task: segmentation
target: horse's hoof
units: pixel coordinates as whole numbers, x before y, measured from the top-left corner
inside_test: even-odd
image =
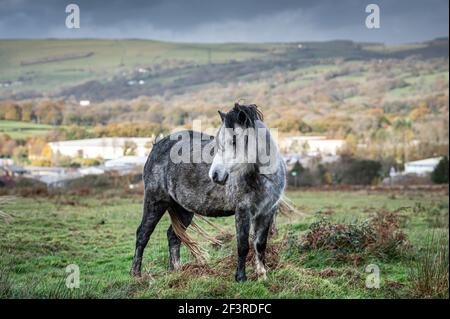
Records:
[[[182,268],[182,264],[178,262],[174,263],[170,263],[169,266],[169,271],[176,272],[181,270]]]
[[[267,279],[267,275],[265,272],[261,274],[258,274],[258,280],[261,281],[266,281]]]
[[[235,277],[236,282],[243,282],[247,281],[247,277],[244,273],[244,275],[240,275],[236,274]]]
[[[132,269],[130,271],[130,275],[133,277],[137,278],[141,277],[141,272],[140,270]]]

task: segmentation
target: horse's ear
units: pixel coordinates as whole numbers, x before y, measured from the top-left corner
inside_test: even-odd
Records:
[[[221,118],[221,121],[224,122],[226,114],[219,110],[218,111],[218,112]]]

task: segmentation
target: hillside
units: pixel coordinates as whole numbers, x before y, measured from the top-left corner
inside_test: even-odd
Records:
[[[10,98],[17,99],[46,96],[72,96],[98,101],[113,99],[129,99],[144,95],[161,95],[167,92],[181,93],[214,83],[224,84],[237,82],[239,80],[251,81],[260,78],[263,73],[287,72],[336,59],[350,60],[401,59],[412,56],[416,56],[426,59],[441,57],[448,57],[448,39],[440,39],[424,43],[389,47],[379,44],[361,44],[348,41],[313,42],[277,44],[180,44],[141,40],[0,40],[0,99]]]
[[[150,136],[161,133],[166,134],[175,127],[191,128],[193,120],[201,120],[203,129],[218,127],[217,109],[227,110],[237,101],[257,104],[264,112],[266,124],[284,134],[319,134],[347,140],[348,153],[370,158],[389,158],[399,163],[411,160],[448,154],[449,74],[448,39],[438,39],[428,42],[391,46],[375,43],[358,43],[343,41],[267,44],[180,44],[138,40],[0,40],[0,120],[21,121],[28,128],[30,123],[49,124],[57,128],[45,136],[46,141],[107,136]],[[3,140],[25,138],[38,132],[31,130],[12,130],[0,123],[0,132],[9,134]],[[13,156],[10,148],[0,150],[0,155]],[[90,105],[80,105],[80,100],[90,100]],[[301,146],[297,146],[292,152],[301,152]]]

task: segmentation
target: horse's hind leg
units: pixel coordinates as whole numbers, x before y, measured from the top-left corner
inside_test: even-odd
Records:
[[[167,235],[169,247],[169,270],[177,270],[180,265],[180,251],[181,241],[175,233],[172,226],[171,224],[167,231]],[[186,229],[190,224],[194,215],[193,213],[189,212],[180,206],[176,204],[169,208],[179,219]]]
[[[254,233],[255,231],[254,243],[256,270],[258,277],[262,279],[266,279],[265,256],[265,252],[267,244],[268,233],[273,221],[274,214],[262,214],[255,216],[254,222]]]
[[[142,258],[144,250],[154,229],[166,210],[168,206],[168,204],[164,202],[154,202],[148,199],[148,197],[146,194],[144,201],[143,217],[141,223],[138,228],[136,234],[136,245],[131,272],[133,276],[141,276],[141,270]]]
[[[238,260],[235,278],[236,282],[242,282],[247,280],[245,268],[246,260],[249,249],[249,238],[250,220],[248,211],[239,209],[235,213],[236,233],[238,253]]]

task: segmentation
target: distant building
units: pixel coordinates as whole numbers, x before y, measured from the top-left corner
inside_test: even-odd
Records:
[[[94,166],[90,167],[82,167],[78,169],[78,172],[82,175],[84,176],[89,175],[101,175],[106,173],[107,171],[104,167],[100,166]]]
[[[108,168],[114,168],[114,167],[118,168],[123,167],[127,167],[144,166],[146,162],[147,158],[147,156],[125,156],[117,159],[115,159],[109,160],[104,163],[104,166]]]
[[[6,159],[0,158],[0,171],[1,175],[15,176],[19,176],[24,174],[25,173],[25,169],[21,166],[19,166],[15,165],[13,160],[11,159]]]
[[[14,161],[12,159],[6,158],[0,158],[0,167],[6,166],[10,166],[14,165]]]
[[[54,142],[48,143],[54,155],[60,155],[73,157],[90,158],[117,159],[125,155],[142,156],[148,155],[153,141],[151,138],[118,138],[101,138],[77,140]]]
[[[280,151],[286,154],[289,153],[297,153],[301,154],[305,156],[336,156],[339,152],[345,145],[345,140],[335,139],[329,139],[324,136],[289,136],[280,139],[279,143]]]
[[[438,164],[441,159],[441,157],[437,157],[435,158],[431,158],[420,160],[408,162],[405,163],[404,168],[405,168],[403,174],[409,174],[426,175],[432,172]]]
[[[90,101],[88,100],[81,100],[79,103],[80,106],[88,106],[90,105]]]

